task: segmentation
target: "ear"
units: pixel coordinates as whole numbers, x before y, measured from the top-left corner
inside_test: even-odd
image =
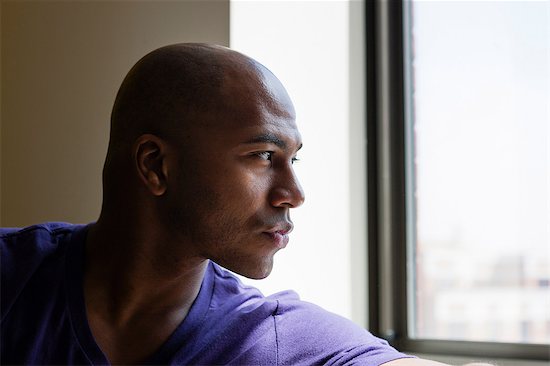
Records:
[[[167,146],[165,141],[154,135],[148,134],[144,134],[137,139],[134,145],[134,160],[136,164],[137,172],[140,179],[144,184],[148,191],[155,196],[161,196],[167,191],[167,178],[168,174],[166,154],[167,152]]]

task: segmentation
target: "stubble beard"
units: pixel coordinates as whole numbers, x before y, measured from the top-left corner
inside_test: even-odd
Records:
[[[234,272],[249,278],[259,279],[267,277],[270,273],[273,266],[273,254],[263,255],[254,250],[254,245],[260,245],[254,242],[254,235],[258,233],[258,241],[260,240],[261,228],[266,224],[256,215],[247,218],[240,213],[231,211],[228,207],[222,205],[219,193],[203,186],[199,192],[195,192],[189,197],[182,197],[170,210],[170,223],[176,234],[191,245],[194,252],[204,259],[209,259]]]

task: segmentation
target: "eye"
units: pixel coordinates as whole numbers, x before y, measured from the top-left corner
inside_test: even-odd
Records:
[[[263,152],[259,152],[255,154],[263,160],[270,161],[272,160],[272,158],[273,152],[271,151],[261,151]]]

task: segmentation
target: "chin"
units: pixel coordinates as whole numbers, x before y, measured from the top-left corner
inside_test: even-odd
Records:
[[[244,276],[251,279],[258,280],[264,279],[268,277],[269,276],[271,272],[271,267],[269,270],[262,272],[255,272],[249,275],[243,274],[243,276]]]
[[[239,263],[234,265],[227,263],[217,263],[229,270],[242,276],[246,277],[250,279],[259,280],[266,278],[271,274],[273,266],[273,261],[271,257],[269,260],[266,259],[260,262],[250,263]]]

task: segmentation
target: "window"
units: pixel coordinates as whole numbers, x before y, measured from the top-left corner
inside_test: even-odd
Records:
[[[548,97],[548,54],[535,53],[549,44],[547,3],[490,2],[308,1],[231,1],[231,46],[258,59],[272,69],[287,88],[297,107],[298,121],[305,144],[297,171],[307,194],[306,204],[292,214],[297,226],[288,249],[277,254],[273,274],[265,281],[251,283],[267,294],[292,287],[305,299],[352,319],[409,352],[501,357],[546,358],[548,338],[550,327],[548,320],[548,265],[543,254],[548,251],[548,177],[548,116],[548,111],[540,108]],[[368,310],[364,304],[362,277],[365,221],[368,227]],[[526,204],[522,209],[534,215],[519,227],[517,208],[508,210],[506,225],[496,218],[516,203]],[[470,232],[476,215],[490,216],[496,206],[495,223],[483,222],[481,237]],[[509,233],[528,231],[535,246],[527,251]],[[506,239],[511,249],[495,253],[490,244]],[[366,79],[367,123],[363,120],[363,83]],[[367,169],[368,206],[363,202],[365,165]],[[538,92],[529,94],[520,89],[534,81]],[[363,62],[362,36],[366,37],[366,71]],[[471,170],[476,171],[476,179],[461,180]],[[471,246],[488,250],[473,257]],[[489,193],[482,199],[473,195],[471,191]],[[489,73],[475,77],[481,66]],[[486,89],[496,85],[498,96]],[[482,80],[469,94],[466,83],[474,86]],[[504,192],[488,189],[495,185]],[[467,77],[459,73],[471,69]],[[362,136],[366,127],[367,144]],[[361,319],[368,313],[368,324]],[[468,98],[478,104],[467,104]],[[435,109],[433,99],[439,98]]]
[[[273,71],[285,86],[295,105],[298,125],[304,142],[295,168],[306,195],[305,205],[290,212],[295,225],[288,247],[276,254],[273,272],[267,279],[261,281],[243,280],[262,290],[266,295],[282,290],[293,289],[304,299],[366,326],[366,304],[365,189],[364,77],[363,2],[352,0],[276,1],[268,0],[243,1],[231,0],[230,43],[232,48],[252,56]]]
[[[367,3],[367,77],[369,156],[369,239],[371,299],[371,327],[400,347],[410,351],[487,356],[549,359],[550,292],[549,141],[550,62],[548,48],[550,41],[550,6],[548,2],[391,1]]]

